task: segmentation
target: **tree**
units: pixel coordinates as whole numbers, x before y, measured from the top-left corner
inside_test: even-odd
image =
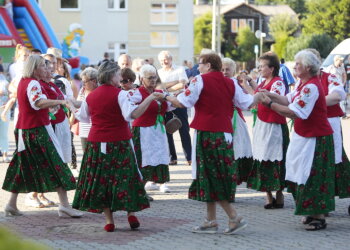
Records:
[[[299,26],[299,21],[297,17],[295,16],[286,15],[282,14],[281,14],[274,16],[270,19],[269,26],[270,33],[273,37],[275,39],[274,50],[277,55],[281,58],[285,57],[285,51],[287,43],[291,38],[292,40],[292,35],[298,30]]]
[[[339,0],[335,1],[331,0],[309,0],[307,3],[308,14],[303,22],[304,26],[304,30],[303,31],[307,34],[321,34],[325,33],[329,35],[339,41],[343,40],[350,36],[350,0]]]
[[[238,34],[236,38],[237,47],[231,51],[227,51],[226,55],[231,57],[235,60],[245,62],[255,60],[254,45],[259,44],[259,40],[255,37],[254,33],[251,31],[249,27],[245,27],[247,28],[243,28],[239,29]]]
[[[320,35],[315,34],[311,35],[304,34],[300,36],[300,37],[292,39],[287,43],[286,50],[286,54],[285,58],[289,61],[293,61],[294,59],[295,54],[299,51],[308,48],[313,48],[317,50],[320,54],[322,58],[323,58],[327,57],[331,50],[336,46],[337,42],[327,34],[318,34]]]
[[[211,48],[212,36],[212,12],[209,12],[195,19],[194,24],[194,52],[195,54],[199,54],[202,48]],[[221,37],[223,37],[222,35],[225,30],[226,23],[225,22],[223,18],[221,18]]]

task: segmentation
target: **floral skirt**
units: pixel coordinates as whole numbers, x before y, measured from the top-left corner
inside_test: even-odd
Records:
[[[338,198],[349,198],[350,196],[350,163],[348,158],[345,152],[344,147],[342,150],[342,162],[335,165],[335,195],[340,197]]]
[[[169,181],[170,179],[169,166],[167,165],[162,164],[157,166],[149,166],[141,167],[142,165],[142,156],[140,138],[140,127],[133,127],[132,130],[134,147],[138,165],[142,174],[144,182],[145,181],[151,181],[157,183],[164,183]]]
[[[134,212],[142,210],[149,207],[149,203],[145,195],[146,194],[140,177],[132,147],[129,140],[114,142],[108,142],[106,146],[106,154],[101,152],[101,142],[87,142],[86,149],[83,158],[77,188],[72,207],[84,211],[94,212],[98,213],[103,211],[103,208],[109,208],[113,212],[120,210],[124,210],[130,212]]]
[[[76,188],[76,184],[75,179],[68,167],[62,160],[57,151],[45,127],[44,126],[31,129],[23,129],[22,134],[25,150],[20,152],[16,150],[7,170],[2,189],[12,192],[19,193],[38,192],[42,193],[49,192],[55,192],[57,187],[61,187],[65,190],[72,190]],[[16,145],[18,149],[18,129],[15,129]]]
[[[289,133],[288,128],[286,124],[281,124],[283,139],[283,161],[262,161],[254,160],[251,172],[249,173],[247,183],[247,187],[259,191],[266,192],[273,191],[277,191],[283,189],[285,185],[285,175],[286,171],[285,166],[285,162],[286,154],[289,142]]]
[[[225,200],[233,202],[237,183],[237,164],[234,159],[233,144],[225,141],[225,137],[223,132],[215,132],[197,131],[196,152],[197,174],[197,178],[192,183],[189,189],[189,198],[195,200],[206,202],[211,202]]]
[[[252,167],[253,163],[253,159],[252,157],[246,158],[248,157],[244,157],[236,160],[237,166],[237,177],[238,175],[237,181],[237,185],[239,185],[243,182],[247,182],[249,174],[250,174]]]
[[[295,215],[309,215],[324,214],[335,210],[335,202],[334,198],[335,192],[335,171],[334,166],[335,158],[333,142],[333,136],[316,137],[316,146],[312,166],[310,171],[310,175],[305,185],[298,185],[295,183],[288,182],[288,192],[292,193],[296,203]]]

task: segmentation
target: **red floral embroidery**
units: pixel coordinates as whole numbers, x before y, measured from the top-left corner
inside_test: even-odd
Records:
[[[191,82],[191,83],[195,84],[197,82],[197,78],[196,77],[192,79]]]
[[[277,87],[278,86],[282,86],[282,83],[278,81],[279,82],[276,82]]]
[[[133,92],[131,91],[129,91],[129,95],[132,96],[133,96]]]
[[[304,88],[303,91],[305,94],[309,94],[310,93],[310,89],[308,88]]]
[[[33,92],[38,90],[38,89],[35,85],[32,89]]]
[[[32,99],[33,103],[34,102],[40,97],[37,95],[35,95]]]
[[[188,89],[186,89],[185,94],[185,96],[189,96],[191,93],[192,92]]]
[[[297,102],[300,107],[303,108],[305,107],[305,102],[302,100],[300,100]]]

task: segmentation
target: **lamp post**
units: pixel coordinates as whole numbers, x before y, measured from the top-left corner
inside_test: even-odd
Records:
[[[212,17],[212,37],[211,48],[214,52],[216,49],[216,25],[217,21],[215,20],[217,20],[216,15],[216,10],[217,0],[213,0],[213,4]]]

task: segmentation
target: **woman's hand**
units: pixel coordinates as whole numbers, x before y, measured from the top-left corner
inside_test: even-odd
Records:
[[[269,103],[271,102],[271,100],[266,94],[262,93],[261,92],[260,100],[262,104],[266,106],[270,104]]]
[[[163,100],[165,95],[162,93],[157,92],[153,92],[152,94],[153,100]]]

